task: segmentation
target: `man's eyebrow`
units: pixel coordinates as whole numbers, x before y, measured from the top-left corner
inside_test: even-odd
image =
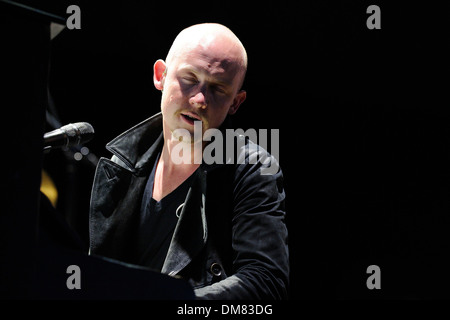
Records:
[[[184,65],[179,68],[179,72],[191,73],[195,75],[196,74],[202,73],[204,74],[208,74],[210,79],[211,78],[213,80],[208,82],[215,84],[214,85],[228,86],[232,86],[232,83],[228,82],[230,81],[223,80],[212,75],[210,75],[207,72],[202,69],[200,69],[190,65]]]

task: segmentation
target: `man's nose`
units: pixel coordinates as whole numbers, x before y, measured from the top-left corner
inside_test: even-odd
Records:
[[[192,106],[196,108],[205,109],[206,109],[207,105],[206,97],[205,96],[204,92],[200,91],[195,94],[195,95],[191,97],[189,101]]]

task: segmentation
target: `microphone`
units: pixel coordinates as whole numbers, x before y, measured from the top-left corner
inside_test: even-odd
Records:
[[[94,134],[94,129],[89,123],[85,122],[79,122],[77,123],[71,123],[64,126],[60,128],[44,134],[44,150],[56,148],[67,147],[83,144],[89,141],[93,138]]]

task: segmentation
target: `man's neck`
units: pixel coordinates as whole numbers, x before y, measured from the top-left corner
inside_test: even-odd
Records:
[[[195,136],[178,136],[165,128],[164,131],[164,143],[161,158],[171,169],[176,170],[179,165],[188,169],[191,166],[197,167],[202,161],[203,150],[206,144],[200,138],[199,141],[194,141]]]
[[[159,201],[174,190],[180,185],[197,170],[201,163],[201,159],[202,147],[197,145],[184,142],[174,139],[170,136],[167,140],[165,136],[163,148],[156,169],[153,190],[153,198],[157,201]],[[200,154],[200,161],[194,161],[196,153],[197,151],[197,158]],[[190,154],[186,151],[190,150]]]
[[[192,144],[186,145],[179,145],[182,144],[186,144],[186,142],[173,141],[173,140],[165,140],[159,162],[163,165],[164,170],[165,174],[179,173],[188,171],[192,173],[194,171],[198,168],[201,163],[202,155],[202,147],[197,145]],[[188,150],[191,151],[186,154],[184,152]]]

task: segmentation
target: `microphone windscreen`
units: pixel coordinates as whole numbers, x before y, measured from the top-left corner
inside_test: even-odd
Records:
[[[90,141],[93,137],[94,133],[94,129],[93,128],[89,123],[85,122],[78,122],[76,123],[72,123],[64,126],[59,129],[63,130],[67,135],[71,143],[81,144]],[[76,141],[73,141],[73,138],[77,138]]]

